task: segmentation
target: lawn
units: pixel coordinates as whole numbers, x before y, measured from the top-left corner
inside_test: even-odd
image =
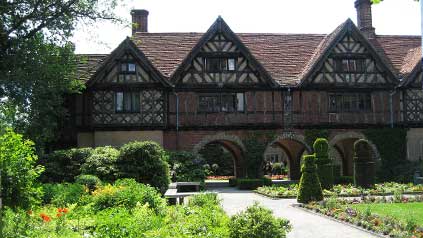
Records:
[[[392,203],[357,204],[352,207],[360,211],[364,212],[369,207],[371,212],[382,216],[389,216],[397,219],[401,221],[405,222],[410,219],[413,219],[419,226],[423,226],[423,203],[420,202],[416,203]]]

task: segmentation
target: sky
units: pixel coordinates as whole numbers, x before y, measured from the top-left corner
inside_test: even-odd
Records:
[[[76,53],[109,53],[121,43],[126,37],[131,35],[130,23],[131,19],[130,9],[145,9],[149,11],[148,26],[149,32],[205,32],[220,14],[235,33],[319,33],[328,34],[349,17],[356,23],[356,12],[354,6],[354,0],[124,0],[116,9],[116,14],[126,20],[127,24],[117,25],[106,22],[102,22],[92,25],[79,24],[72,40],[76,46]],[[373,25],[376,29],[376,34],[389,35],[421,35],[419,3],[412,0],[385,0],[381,4],[373,5]]]

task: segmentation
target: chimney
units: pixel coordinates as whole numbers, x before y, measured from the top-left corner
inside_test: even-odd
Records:
[[[357,13],[357,19],[358,27],[363,34],[365,36],[369,39],[374,39],[376,35],[375,33],[375,29],[372,24],[372,15],[371,8],[372,2],[369,0],[356,0],[355,2],[355,6]]]
[[[135,35],[135,33],[140,32],[148,32],[148,16],[149,12],[147,10],[141,9],[133,9],[135,10],[131,10],[132,20],[132,35]]]

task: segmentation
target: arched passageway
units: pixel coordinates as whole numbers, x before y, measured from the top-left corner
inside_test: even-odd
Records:
[[[365,135],[359,132],[350,131],[352,132],[347,132],[338,134],[331,139],[329,143],[330,147],[330,154],[333,160],[335,165],[340,165],[340,174],[344,176],[353,176],[353,166],[354,148],[354,144],[357,140],[362,139],[367,139]],[[375,145],[370,141],[369,142],[372,149],[373,159],[377,162],[380,158],[379,153]]]
[[[201,154],[203,149],[210,145],[217,145],[223,147],[225,151],[229,152],[232,156],[234,172],[233,171],[234,176],[238,178],[245,177],[246,171],[246,167],[244,159],[245,148],[242,142],[238,137],[232,135],[219,134],[212,136],[207,136],[201,140],[198,144],[193,147],[193,152]]]
[[[288,157],[288,164],[289,168],[288,175],[290,179],[295,180],[299,180],[301,175],[300,168],[301,162],[301,158],[304,154],[308,154],[312,152],[311,148],[305,141],[304,136],[294,133],[284,133],[279,136],[274,140],[268,144],[268,147],[273,146],[277,146],[281,148]]]

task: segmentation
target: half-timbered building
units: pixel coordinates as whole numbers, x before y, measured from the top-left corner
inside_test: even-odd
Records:
[[[126,39],[109,55],[80,55],[79,71],[80,79],[86,81],[86,90],[81,94],[73,96],[70,106],[73,132],[68,139],[77,146],[121,145],[131,140],[155,140],[169,150],[186,150],[198,152],[209,143],[217,143],[233,154],[236,176],[245,176],[244,154],[247,150],[242,140],[252,131],[273,131],[278,137],[268,145],[271,151],[281,151],[288,160],[291,178],[298,179],[301,154],[311,152],[311,146],[304,141],[304,130],[310,128],[328,128],[332,156],[341,167],[341,173],[349,176],[352,172],[352,146],[355,140],[366,137],[361,130],[371,127],[410,127],[408,138],[408,159],[415,160],[423,156],[423,110],[423,97],[420,61],[420,38],[416,36],[390,36],[376,35],[372,25],[371,4],[369,0],[356,0],[358,26],[348,19],[329,34],[274,34],[234,33],[220,16],[205,33],[148,33],[147,10],[135,10],[131,12],[134,24],[132,37]],[[373,145],[374,157],[378,157],[377,147]]]

